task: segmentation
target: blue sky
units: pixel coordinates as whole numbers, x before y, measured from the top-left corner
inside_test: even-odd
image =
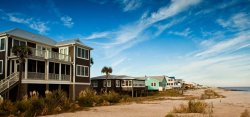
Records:
[[[80,38],[82,42],[94,48],[91,55],[94,59],[94,64],[91,69],[91,76],[101,75],[101,67],[110,65],[113,69],[113,74],[124,74],[133,76],[160,75],[175,76],[191,82],[195,82],[212,86],[250,86],[250,0],[165,0],[116,0],[112,1],[108,0],[87,0],[83,1],[75,0],[24,0],[1,0],[0,9],[0,31],[2,31],[17,27],[26,30],[48,36],[58,41],[76,38]]]

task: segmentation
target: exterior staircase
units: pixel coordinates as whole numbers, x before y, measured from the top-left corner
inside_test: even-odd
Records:
[[[19,83],[17,83],[19,79],[18,75],[19,77],[19,73],[18,72],[14,72],[16,73],[13,73],[6,78],[0,81],[0,94],[3,94],[7,89],[11,88],[17,84]]]

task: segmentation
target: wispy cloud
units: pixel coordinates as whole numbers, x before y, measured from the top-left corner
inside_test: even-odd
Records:
[[[17,23],[23,24],[29,27],[30,28],[35,30],[42,34],[43,34],[50,30],[51,29],[47,26],[48,22],[41,21],[40,19],[36,19],[34,18],[28,17],[20,13],[7,13],[2,10],[1,9],[1,13],[0,13],[2,17],[1,18],[5,20]]]
[[[118,0],[121,4],[123,6],[123,10],[124,12],[131,11],[132,11],[138,8],[142,5],[142,0]]]
[[[167,32],[170,34],[172,34],[180,36],[186,37],[191,33],[190,28],[186,28],[186,29],[180,32],[172,31]]]
[[[49,0],[48,3],[50,9],[55,13],[56,17],[58,17],[63,24],[65,26],[69,28],[73,27],[74,23],[72,17],[69,16],[62,13],[61,12],[56,6],[54,2],[51,0]]]
[[[73,22],[71,17],[67,16],[64,16],[60,18],[64,25],[65,26],[69,28],[71,28],[74,24],[74,22]]]
[[[235,14],[228,19],[226,20],[222,19],[218,19],[217,22],[220,25],[225,28],[232,30],[242,30],[249,29],[250,27],[250,18],[249,14],[244,13],[240,12],[240,13]]]
[[[119,59],[114,61],[111,65],[113,67],[115,67],[122,63],[126,60],[128,59],[125,57]]]
[[[244,45],[250,42],[250,39],[248,35],[250,34],[249,32],[242,32],[244,33],[239,33],[238,36],[235,37],[230,39],[219,42],[216,44],[211,46],[205,50],[196,54],[195,56],[200,56],[202,57],[211,56],[215,54],[216,56],[218,53],[227,52],[231,52],[236,50],[240,47],[246,46]]]
[[[197,4],[200,3],[200,0],[187,0],[189,1],[181,0],[172,0],[170,4],[165,6],[165,7],[160,8],[159,10],[148,15],[144,13],[140,19],[134,23],[123,26],[116,31],[112,31],[111,32],[113,32],[112,35],[107,35],[104,33],[100,33],[102,38],[107,38],[110,36],[112,37],[111,42],[107,43],[101,43],[102,47],[108,49],[107,53],[106,51],[106,56],[111,57],[112,57],[118,54],[122,51],[134,46],[134,45],[138,43],[146,40],[150,38],[153,38],[152,35],[147,34],[147,30],[148,28],[153,26],[154,24],[172,17],[186,10],[192,6]],[[88,37],[93,37],[90,39],[94,39],[94,36],[98,37],[99,39],[100,35],[96,36],[97,35],[91,36],[91,35]],[[176,24],[177,21],[171,24],[171,26],[175,24]],[[159,30],[162,30],[167,28],[165,27]],[[186,33],[189,31],[187,29]],[[109,30],[105,32],[110,32]],[[109,51],[112,50],[112,52]]]
[[[102,32],[98,33],[99,32],[95,33],[94,33],[86,37],[83,37],[83,38],[88,40],[102,38],[106,38],[112,33],[108,32]]]
[[[186,17],[181,17],[183,18],[174,19],[171,21],[165,24],[158,24],[154,25],[158,28],[158,31],[154,34],[157,36],[159,36],[162,32],[171,27],[174,25],[175,25],[185,20]]]

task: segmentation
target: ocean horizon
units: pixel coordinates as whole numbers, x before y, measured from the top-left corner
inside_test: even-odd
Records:
[[[250,92],[250,87],[219,87],[227,90],[235,91],[239,91]]]

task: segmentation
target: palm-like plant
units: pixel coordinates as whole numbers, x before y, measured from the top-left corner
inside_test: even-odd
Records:
[[[91,67],[94,63],[94,61],[92,57],[90,59],[90,65]]]
[[[110,67],[104,66],[101,71],[101,72],[106,74],[106,85],[105,90],[107,93],[107,80],[110,73],[112,73],[112,68]]]
[[[23,66],[25,62],[25,58],[28,58],[29,55],[32,55],[32,52],[30,48],[26,46],[14,46],[12,52],[13,52],[15,56],[17,56],[19,63],[19,77],[18,92],[18,99],[21,99],[21,90],[22,78]]]

